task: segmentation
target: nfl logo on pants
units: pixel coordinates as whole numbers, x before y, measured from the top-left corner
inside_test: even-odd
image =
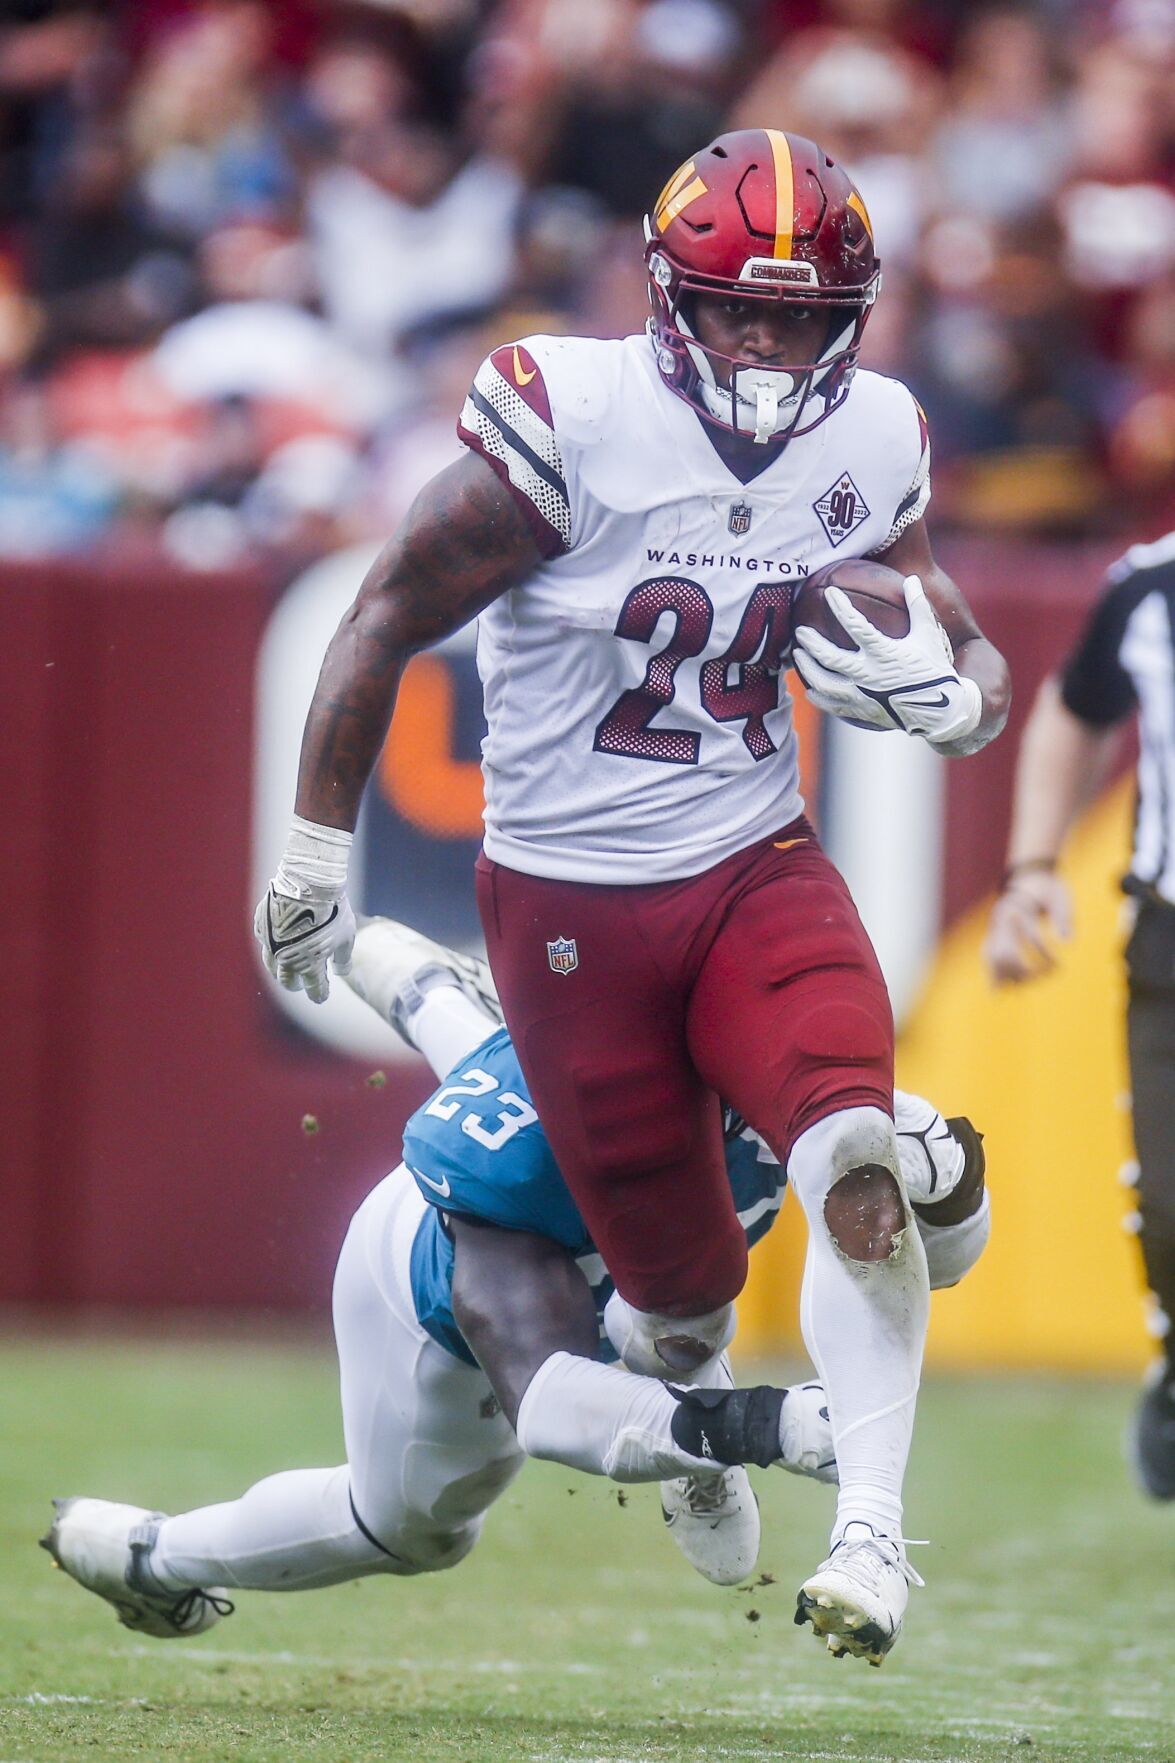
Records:
[[[575,939],[560,938],[546,943],[550,969],[557,974],[571,974],[578,966],[578,953]]]

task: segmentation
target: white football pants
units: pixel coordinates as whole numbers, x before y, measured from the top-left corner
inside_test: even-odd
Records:
[[[268,1477],[235,1501],[209,1506],[164,1521],[149,1566],[164,1584],[178,1589],[215,1584],[260,1590],[311,1589],[378,1572],[413,1574],[454,1566],[477,1542],[485,1512],[515,1476],[526,1459],[482,1372],[454,1358],[427,1334],[414,1314],[409,1273],[410,1248],[427,1204],[402,1165],[373,1190],[352,1219],[337,1265],[333,1297],[347,1463],[334,1468],[295,1470]]]

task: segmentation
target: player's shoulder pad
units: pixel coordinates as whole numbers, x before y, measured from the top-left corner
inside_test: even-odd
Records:
[[[846,404],[852,407],[855,420],[868,422],[872,438],[879,450],[896,444],[908,449],[910,456],[917,459],[927,444],[928,432],[925,414],[914,395],[903,382],[868,369],[857,369]]]
[[[929,432],[925,414],[916,398],[902,382],[864,369],[855,376],[846,406],[857,429],[868,438],[869,452],[882,484],[888,485],[893,500],[886,537],[873,554],[885,552],[910,525],[923,517],[931,496]]]
[[[541,359],[546,338],[531,338],[497,347],[479,366],[457,422],[461,442],[484,459],[507,487],[530,528],[542,557],[553,558],[571,547],[573,518],[562,445]]]
[[[622,344],[602,340],[535,335],[496,347],[479,367],[458,421],[458,437],[490,466],[509,489],[544,558],[553,558],[573,547],[578,454],[604,436],[609,411],[622,406],[620,391],[626,364]]]
[[[614,340],[546,335],[533,335],[495,350],[488,359],[509,381],[516,382],[520,372],[529,387],[542,386],[540,397],[561,443],[566,447],[588,447],[599,441],[605,432],[608,416],[619,398],[626,364],[622,343]]]

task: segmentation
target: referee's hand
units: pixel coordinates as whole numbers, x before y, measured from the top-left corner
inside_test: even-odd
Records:
[[[1057,964],[1056,943],[1068,941],[1072,933],[1072,908],[1069,887],[1055,872],[1043,870],[1027,870],[1013,876],[993,906],[982,953],[991,977],[997,984],[1018,983],[1037,978],[1052,970]]]

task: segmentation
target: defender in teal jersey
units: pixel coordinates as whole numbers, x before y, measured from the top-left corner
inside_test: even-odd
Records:
[[[758,1511],[744,1464],[779,1465],[824,1481],[836,1477],[831,1430],[820,1384],[736,1390],[723,1353],[687,1389],[632,1375],[615,1363],[623,1316],[616,1311],[611,1281],[552,1157],[505,1030],[497,1025],[487,970],[387,921],[372,920],[359,932],[351,984],[447,1076],[405,1127],[404,1162],[369,1195],[354,1218],[339,1260],[334,1297],[348,1463],[333,1468],[286,1471],[265,1479],[236,1501],[172,1517],[89,1498],[63,1502],[45,1544],[77,1581],[112,1602],[127,1627],[162,1636],[199,1633],[230,1611],[229,1589],[307,1589],[377,1572],[405,1575],[452,1566],[473,1548],[487,1510],[531,1454],[623,1480],[659,1480],[670,1533],[694,1566],[717,1583],[732,1583],[753,1569],[759,1538]],[[982,1250],[987,1226],[981,1151],[966,1122],[948,1124],[917,1098],[898,1097],[899,1146],[936,1283],[953,1283]],[[736,1210],[751,1245],[769,1229],[784,1196],[785,1174],[754,1132],[727,1117],[727,1169]],[[867,1656],[874,1642],[866,1627],[857,1645]]]
[[[578,1265],[595,1297],[600,1337],[596,1357],[610,1363],[619,1357],[604,1327],[604,1310],[613,1292],[612,1281],[563,1180],[530,1099],[508,1031],[502,1026],[454,1067],[439,1090],[408,1120],[404,1138],[404,1164],[431,1208],[415,1238],[410,1262],[413,1297],[419,1319],[435,1340],[469,1364],[477,1363],[453,1317],[451,1292],[454,1261],[453,1219],[465,1216],[510,1230],[536,1233],[562,1247]],[[750,1247],[769,1230],[784,1197],[785,1173],[753,1131],[728,1117],[726,1165],[736,1209]]]

